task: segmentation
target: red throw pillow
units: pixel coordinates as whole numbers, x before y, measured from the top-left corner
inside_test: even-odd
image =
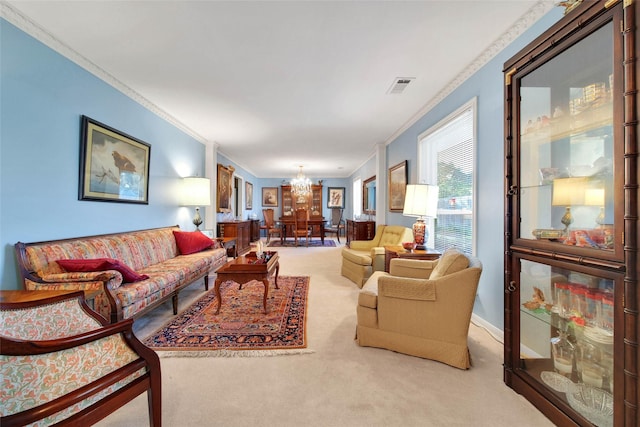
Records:
[[[98,258],[96,259],[67,259],[57,260],[57,263],[64,269],[69,272],[90,272],[110,270],[115,270],[120,272],[123,277],[123,283],[131,283],[147,279],[150,277],[145,274],[140,274],[118,260],[106,258]]]
[[[192,254],[212,247],[215,242],[210,238],[199,231],[190,232],[174,231],[173,232],[179,250],[182,255]]]

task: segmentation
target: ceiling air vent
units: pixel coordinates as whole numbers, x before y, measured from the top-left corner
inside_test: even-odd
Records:
[[[415,79],[415,77],[396,77],[393,82],[387,93],[390,94],[398,94],[402,93],[411,81]]]

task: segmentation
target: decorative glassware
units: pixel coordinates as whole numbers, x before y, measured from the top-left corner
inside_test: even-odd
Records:
[[[570,379],[573,371],[573,365],[575,350],[574,346],[567,338],[567,332],[564,330],[560,330],[558,336],[551,339],[552,351],[554,363],[554,369],[560,374]]]
[[[585,340],[579,342],[576,346],[576,369],[580,380],[584,383],[595,387],[602,388],[603,386],[603,379],[605,375],[605,371],[600,364],[602,359],[602,352],[597,346]]]

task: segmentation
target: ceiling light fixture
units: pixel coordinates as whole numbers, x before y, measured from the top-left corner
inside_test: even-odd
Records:
[[[311,193],[311,180],[304,175],[302,170],[303,166],[299,165],[299,171],[297,177],[291,180],[291,192],[297,196],[305,196]]]

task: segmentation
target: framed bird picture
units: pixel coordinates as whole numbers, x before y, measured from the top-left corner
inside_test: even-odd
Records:
[[[118,202],[144,204],[148,204],[149,168],[151,146],[144,142],[82,115],[81,122],[79,200]]]

